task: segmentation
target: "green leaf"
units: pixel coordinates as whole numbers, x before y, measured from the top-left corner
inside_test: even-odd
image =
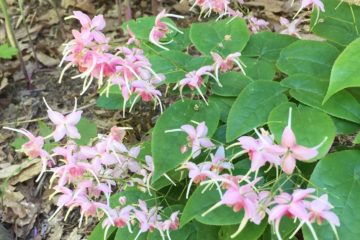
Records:
[[[222,88],[216,83],[215,82],[212,88],[212,92],[217,95],[227,97],[238,96],[245,86],[252,82],[252,80],[246,76],[240,73],[236,72],[226,72],[228,73],[220,74],[219,77],[220,83],[222,84]]]
[[[266,80],[270,81],[273,80],[276,74],[276,68],[275,64],[269,61],[264,59],[258,58],[241,57],[241,59],[246,66],[245,70],[246,76],[247,76],[256,81],[259,80]]]
[[[220,197],[218,192],[215,187],[202,193],[205,186],[200,186],[194,191],[188,200],[181,216],[180,223],[183,226],[194,218],[198,221],[204,224],[211,225],[216,225],[220,226],[227,225],[231,225],[240,223],[243,217],[243,211],[239,212],[234,212],[231,208],[224,205],[220,207],[209,213],[204,217],[201,216],[203,213],[215,204],[220,201]]]
[[[320,12],[315,8],[312,15],[311,20],[312,31],[317,35],[341,46],[344,47],[354,40],[360,36],[359,32],[360,26],[359,15],[360,17],[360,7],[355,5],[350,5],[344,1],[334,0],[322,0],[325,6],[326,12]]]
[[[235,101],[236,98],[232,97],[223,97],[215,95],[213,95],[209,97],[209,103],[217,105],[219,110],[220,110],[220,118],[222,122],[227,122],[228,115],[231,108],[231,107]]]
[[[164,173],[175,168],[184,161],[190,157],[190,150],[186,153],[182,154],[180,148],[187,143],[186,134],[182,132],[176,132],[166,133],[167,130],[178,129],[185,124],[191,124],[191,120],[199,122],[205,121],[208,128],[208,136],[212,136],[215,131],[219,121],[220,115],[219,111],[216,105],[211,105],[207,106],[201,101],[186,100],[184,101],[179,101],[170,106],[158,119],[153,131],[152,138],[152,151],[154,162],[154,174],[152,181],[154,182]]]
[[[11,146],[17,150],[21,149],[22,145],[26,143],[28,140],[25,138],[21,136],[17,136],[13,142],[12,141]]]
[[[91,139],[96,137],[97,135],[97,128],[95,123],[85,118],[81,118],[80,122],[76,126],[81,136],[81,138],[75,141],[78,145],[87,145],[90,141]]]
[[[102,222],[101,222],[99,223],[98,223],[87,238],[89,240],[103,240],[104,238],[104,229],[102,227]],[[118,229],[114,227],[111,227],[108,231],[107,235],[107,239]]]
[[[265,59],[271,61],[276,61],[280,55],[280,51],[287,46],[297,40],[297,39],[291,36],[277,33],[269,32],[260,32],[251,36],[249,41],[242,53],[243,56],[254,57]]]
[[[346,91],[339,92],[330,99],[323,106],[322,101],[326,93],[326,90],[328,85],[328,81],[307,75],[301,74],[296,74],[284,79],[280,84],[285,87],[291,88],[290,95],[300,102],[315,108],[323,111],[333,116],[357,123],[360,123],[360,104],[351,94]]]
[[[269,116],[269,126],[271,131],[275,136],[277,143],[281,142],[282,133],[288,122],[289,109],[292,108],[292,118],[291,127],[295,134],[296,138],[298,144],[308,147],[314,147],[318,145],[327,138],[323,145],[318,149],[319,153],[313,160],[323,158],[330,149],[336,135],[336,128],[330,117],[325,113],[316,109],[304,106],[297,106],[292,103],[284,103],[273,109]]]
[[[194,225],[196,229],[196,233],[197,237],[196,240],[206,239],[207,240],[218,240],[218,235],[220,228],[219,226],[208,225],[202,224],[197,221],[193,221],[193,225]]]
[[[215,52],[220,53],[224,56],[236,52],[240,52],[244,48],[246,44],[249,39],[249,33],[247,25],[243,19],[238,18],[229,23],[228,24],[229,19],[226,19],[218,21],[212,21],[204,23],[192,23],[190,31],[190,38],[192,42],[199,51],[205,54],[209,54],[211,52]]]
[[[353,141],[354,144],[360,144],[360,132],[358,133],[357,133],[354,140]]]
[[[253,224],[255,223],[248,222],[246,226],[235,238],[231,238],[231,235],[235,233],[239,227],[238,225],[222,226],[219,235],[219,240],[232,240],[230,239],[239,240],[244,240],[242,239],[251,240],[258,240],[264,232],[268,224],[266,220],[263,220],[259,225]]]
[[[259,126],[264,125],[267,121],[268,115],[272,109],[281,103],[287,101],[287,97],[282,93],[286,90],[278,84],[280,83],[268,81],[255,81],[245,87],[236,100],[231,109],[228,116],[227,125],[228,125],[226,135],[227,142],[229,142]]]
[[[360,234],[360,214],[359,216],[360,208],[359,200],[360,198],[360,151],[351,150],[349,151],[342,151],[330,154],[320,161],[315,168],[309,182],[309,187],[313,187],[317,188],[319,192],[319,196],[323,194],[328,194],[329,201],[335,208],[331,210],[340,218],[340,226],[337,230],[339,235],[339,239],[357,239]],[[330,227],[327,223],[324,223],[320,226],[313,224],[313,225],[319,239],[329,240],[332,239],[336,239]],[[303,229],[304,236],[305,240],[313,239],[307,230],[308,229]]]
[[[314,41],[306,40],[298,40],[282,50],[279,58],[277,62],[277,67],[284,73],[291,75],[295,74],[302,73],[318,77],[329,78],[332,66],[336,59],[339,54],[339,50],[329,44],[325,42]]]
[[[347,134],[347,135],[356,133],[360,128],[360,125],[355,123],[351,122],[341,119],[333,117],[332,118],[332,119],[335,125],[337,130],[337,134]]]
[[[7,44],[4,44],[0,45],[0,58],[6,59],[10,59],[17,54],[18,50],[16,48],[12,47]]]
[[[349,46],[348,45],[345,49],[336,60],[331,72],[329,87],[325,97],[323,102],[325,102],[332,96],[336,93],[343,89],[351,87],[360,87],[360,76],[359,72],[360,58],[360,38],[352,42]]]
[[[122,94],[118,86],[111,86],[109,91],[109,95],[108,97],[104,94],[98,97],[96,101],[96,106],[106,109],[111,110],[122,110],[124,101]],[[132,95],[128,101],[125,106],[125,109],[130,108],[136,95]]]

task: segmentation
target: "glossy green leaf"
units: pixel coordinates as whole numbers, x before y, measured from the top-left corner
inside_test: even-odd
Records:
[[[239,240],[244,240],[242,239],[251,240],[257,240],[261,237],[265,230],[268,224],[267,220],[263,220],[259,225],[253,224],[255,223],[248,222],[246,226],[236,237],[232,238],[231,239],[231,235],[235,233],[239,227],[238,225],[222,226],[220,231],[219,234],[219,240],[232,240],[230,239]]]
[[[252,80],[246,76],[238,72],[226,72],[228,73],[221,74],[219,75],[219,79],[222,86],[220,86],[216,83],[215,82],[212,88],[212,92],[217,95],[227,97],[237,97],[246,85],[247,85],[252,82]]]
[[[236,52],[240,52],[245,46],[249,39],[249,33],[248,28],[244,20],[237,17],[236,19],[229,23],[228,24],[229,19],[219,20],[221,21],[212,21],[204,23],[192,23],[190,31],[190,38],[192,42],[199,51],[205,54],[209,54],[211,52],[215,52],[220,53],[227,56],[229,54]]]
[[[209,213],[204,217],[201,216],[203,213],[215,204],[220,201],[220,197],[218,192],[215,187],[214,187],[209,190],[202,193],[204,186],[197,188],[192,194],[188,200],[183,211],[180,221],[180,224],[183,226],[194,218],[198,221],[204,224],[211,225],[219,225],[217,226],[230,225],[240,223],[243,217],[243,211],[239,212],[234,212],[231,208],[224,205],[220,207]]]
[[[123,109],[124,99],[120,90],[118,86],[111,86],[111,87],[109,91],[109,95],[104,94],[98,97],[96,101],[96,106],[106,109],[111,110],[121,110]],[[132,96],[128,101],[125,106],[125,109],[130,108],[132,104],[135,97],[136,96]]]
[[[260,32],[251,36],[249,41],[242,53],[243,56],[254,57],[265,59],[272,61],[276,61],[280,55],[280,51],[287,46],[297,40],[296,38],[290,36],[272,32]]]
[[[360,144],[360,133],[357,133],[353,141],[354,144]]]
[[[290,75],[302,73],[310,75],[325,78],[329,78],[332,66],[340,52],[333,46],[325,42],[314,41],[306,40],[298,40],[285,48],[281,51],[280,56],[277,62],[277,67],[284,73]]]
[[[0,60],[1,58],[4,59],[11,59],[14,55],[15,57],[18,51],[16,48],[9,46],[11,45],[6,44],[2,44],[1,46],[0,44]]]
[[[170,106],[158,119],[153,131],[152,138],[152,151],[154,162],[154,175],[152,181],[156,181],[161,175],[175,168],[184,161],[190,157],[190,151],[183,154],[180,152],[180,148],[187,143],[186,134],[182,132],[176,132],[166,133],[167,130],[178,129],[185,124],[191,124],[191,120],[199,122],[205,121],[209,130],[207,135],[211,136],[215,131],[219,121],[220,115],[219,111],[216,105],[211,105],[207,106],[201,101],[186,100],[184,101],[179,101]]]
[[[360,36],[359,32],[360,26],[360,6],[352,5],[349,4],[344,1],[336,0],[322,0],[325,6],[326,12],[319,12],[315,9],[312,14],[311,21],[312,31],[317,35],[341,46],[344,47],[354,40]]]
[[[360,37],[345,48],[345,49],[336,60],[331,72],[329,87],[325,97],[323,102],[325,102],[332,96],[336,93],[343,89],[351,87],[360,87],[360,76],[359,72],[360,58]]]
[[[276,74],[276,67],[274,63],[269,61],[265,59],[257,58],[242,57],[241,59],[246,66],[245,70],[246,76],[247,76],[256,81],[259,80],[266,80],[270,81],[273,80]]]
[[[323,158],[330,149],[336,135],[336,128],[331,118],[325,113],[316,109],[301,105],[297,107],[294,103],[284,103],[273,109],[269,116],[269,126],[271,131],[275,136],[276,141],[280,144],[282,134],[285,127],[287,126],[288,122],[289,109],[292,108],[292,120],[291,127],[295,134],[296,138],[298,144],[308,147],[314,147],[318,145],[327,138],[323,145],[318,149],[319,153],[313,160]]]
[[[104,238],[104,229],[102,227],[102,222],[101,222],[99,223],[98,223],[87,238],[89,240],[103,240]],[[106,240],[107,239],[109,239],[109,238],[117,229],[115,227],[111,227],[108,231]]]
[[[220,110],[220,118],[223,123],[227,122],[228,115],[231,108],[231,107],[235,101],[236,98],[232,97],[223,97],[215,95],[213,95],[209,97],[209,103],[217,105],[219,110]]]
[[[282,81],[281,85],[285,87],[291,88],[290,95],[300,102],[315,108],[323,111],[333,116],[357,123],[360,123],[360,105],[358,101],[349,93],[345,91],[340,92],[335,95],[324,104],[321,103],[326,93],[328,82],[312,76],[301,74],[296,74],[290,76]]]
[[[270,111],[279,104],[287,101],[287,97],[282,93],[286,90],[278,84],[280,83],[268,81],[255,81],[245,87],[236,100],[231,109],[228,116],[227,125],[228,125],[226,135],[227,142],[229,142],[259,126],[264,125],[267,121]]]
[[[336,128],[338,136],[340,134],[353,134],[360,130],[360,125],[352,122],[337,118],[333,117],[332,118]]]
[[[91,139],[96,137],[97,135],[97,128],[95,123],[85,118],[81,118],[80,122],[76,126],[81,136],[81,138],[74,141],[79,145],[86,145],[89,143]]]
[[[329,201],[334,207],[333,212],[339,217],[341,226],[337,230],[339,235],[339,239],[357,239],[360,234],[360,214],[359,216],[360,208],[360,151],[351,150],[349,151],[342,151],[330,154],[320,161],[314,170],[309,182],[309,187],[317,188],[319,196],[323,194],[328,194]],[[336,239],[329,225],[325,222],[322,226],[313,225],[318,236],[318,239],[327,240],[332,240]],[[305,240],[309,240],[312,239],[311,235],[305,228],[304,235]]]
[[[195,226],[196,230],[196,240],[206,239],[207,240],[218,240],[218,235],[220,228],[219,226],[208,225],[202,224],[196,221],[193,221],[193,225]]]

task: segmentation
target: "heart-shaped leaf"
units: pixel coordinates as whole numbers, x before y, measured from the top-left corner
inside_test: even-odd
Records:
[[[240,52],[245,46],[249,39],[249,33],[248,28],[244,20],[239,18],[237,18],[229,23],[228,19],[217,21],[212,21],[204,23],[195,23],[191,25],[190,34],[190,38],[192,42],[198,50],[204,54],[208,54],[211,52],[215,52],[220,53],[224,56],[236,52]]]
[[[280,51],[287,46],[297,40],[296,38],[290,36],[277,33],[269,32],[260,32],[251,36],[249,41],[242,53],[243,56],[254,57],[271,61],[276,61],[280,55]]]
[[[211,105],[207,106],[201,101],[186,100],[184,101],[179,101],[170,106],[160,117],[157,121],[152,134],[152,151],[155,171],[152,180],[154,182],[164,173],[175,168],[184,161],[190,157],[190,151],[183,154],[180,150],[181,146],[186,145],[187,141],[186,139],[187,135],[182,132],[176,132],[166,133],[167,130],[178,129],[185,124],[191,124],[191,120],[199,122],[205,121],[208,128],[208,134],[210,138],[215,131],[219,121],[220,115],[219,111],[216,105]]]
[[[359,72],[360,60],[360,38],[359,38],[346,47],[346,48],[340,55],[336,60],[331,72],[329,87],[325,97],[323,102],[325,102],[332,96],[336,93],[343,89],[351,87],[360,87],[360,76]]]
[[[241,59],[246,66],[245,70],[246,76],[247,76],[256,81],[257,80],[269,80],[269,81],[273,80],[276,74],[276,67],[274,63],[269,61],[265,59],[259,58],[241,57]]]
[[[320,12],[316,7],[313,12],[311,20],[312,31],[317,35],[341,46],[344,47],[354,40],[360,36],[359,30],[360,28],[360,23],[357,16],[360,16],[360,6],[352,5],[345,2],[347,1],[333,0],[322,0],[325,6],[326,12]]]
[[[259,126],[263,125],[267,122],[268,116],[272,109],[281,103],[286,102],[288,98],[283,93],[285,90],[279,83],[270,81],[256,81],[246,86],[240,94],[233,105],[228,115],[226,136],[227,142],[229,142]]]
[[[343,91],[336,94],[331,98],[324,104],[321,103],[326,93],[328,82],[308,75],[296,74],[289,77],[281,81],[281,85],[285,87],[291,88],[290,95],[302,103],[318,109],[323,111],[333,116],[357,123],[360,123],[360,105],[358,101],[349,93],[347,91]]]
[[[247,85],[252,82],[252,80],[246,76],[240,73],[236,72],[228,72],[223,74],[219,75],[219,80],[222,85],[221,87],[217,84],[215,83],[212,88],[212,92],[217,95],[221,96],[230,97],[234,96],[237,97],[246,85]]]
[[[359,214],[360,210],[360,151],[351,150],[349,151],[342,151],[330,154],[320,161],[315,168],[309,182],[309,187],[315,187],[319,192],[319,196],[323,194],[328,194],[329,201],[334,207],[333,212],[339,217],[341,226],[337,228],[339,239],[357,239],[360,234],[360,218]],[[325,222],[320,226],[313,224],[313,225],[319,239],[331,240],[336,239],[329,225]],[[303,231],[305,240],[313,239],[307,228],[303,228]]]
[[[306,40],[298,40],[285,48],[281,51],[280,56],[277,62],[277,67],[284,73],[290,75],[302,73],[310,75],[325,78],[329,78],[332,66],[340,52],[333,46],[325,42],[314,41]]]
[[[313,160],[323,158],[330,149],[336,135],[336,128],[331,118],[325,113],[319,110],[301,105],[297,107],[294,103],[283,103],[272,110],[269,116],[269,126],[271,131],[275,136],[276,141],[280,144],[283,131],[288,123],[289,109],[292,108],[292,118],[291,127],[295,134],[296,138],[298,144],[308,147],[315,147],[324,141],[323,145],[318,149],[319,153]]]

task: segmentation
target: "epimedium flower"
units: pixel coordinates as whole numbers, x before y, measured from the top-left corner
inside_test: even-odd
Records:
[[[289,114],[288,125],[284,129],[282,134],[281,145],[279,146],[272,146],[273,151],[281,154],[282,156],[280,165],[283,171],[288,175],[292,174],[295,169],[296,165],[296,160],[307,161],[319,155],[317,149],[323,145],[327,138],[325,138],[320,144],[316,146],[311,148],[300,145],[296,142],[296,137],[291,127],[292,112],[292,108],[289,108]]]
[[[292,36],[294,36],[298,38],[302,38],[301,37],[299,33],[299,29],[297,28],[300,23],[301,23],[301,19],[295,19],[292,21],[291,22],[287,19],[283,17],[280,17],[280,22],[281,26],[285,27],[286,28],[280,31],[281,34],[286,34]]]
[[[320,11],[325,12],[325,8],[323,2],[320,0],[301,0],[301,4],[300,8],[296,14],[295,16],[296,16],[304,9],[308,7],[317,7]]]
[[[203,76],[205,75],[210,76],[216,79],[216,77],[210,72],[214,69],[213,68],[212,66],[205,66],[195,71],[192,71],[186,74],[184,79],[180,80],[176,85],[174,88],[174,90],[178,88],[179,88],[180,92],[181,98],[183,98],[183,94],[182,94],[184,86],[188,86],[191,90],[196,89],[199,94],[202,98],[206,104],[208,104],[206,99],[201,91],[200,87],[204,84],[204,81]]]
[[[212,163],[211,170],[216,172],[219,173],[225,169],[228,170],[230,170],[234,168],[233,164],[228,161],[225,155],[225,150],[224,146],[219,146],[214,155],[213,153],[210,154],[211,160],[211,165]]]
[[[178,28],[167,22],[162,20],[167,17],[177,18],[179,19],[184,18],[183,16],[172,14],[166,13],[165,9],[159,13],[156,17],[155,22],[155,24],[150,33],[149,37],[149,41],[160,48],[166,50],[170,50],[163,45],[165,45],[170,43],[173,41],[165,42],[161,42],[161,39],[165,38],[170,31],[173,30],[181,34],[183,34],[183,32],[178,29]]]
[[[51,109],[44,98],[45,105],[47,106],[48,110],[47,109],[48,115],[48,116],[55,126],[55,130],[53,133],[53,137],[56,142],[60,141],[62,139],[66,136],[70,137],[71,138],[80,139],[80,134],[77,129],[76,126],[79,122],[81,118],[82,111],[76,111],[77,104],[77,100],[75,97],[75,103],[73,111],[69,114],[65,116],[59,112],[57,112]]]
[[[191,147],[191,156],[193,159],[199,156],[201,152],[201,149],[205,148],[206,149],[212,148],[215,146],[207,136],[208,132],[208,128],[205,123],[206,122],[200,122],[202,123],[197,123],[197,127],[196,128],[193,126],[189,124],[184,125],[180,127],[180,129],[167,130],[166,132],[168,133],[173,132],[184,132],[188,135],[187,138],[187,143],[188,147]]]
[[[217,53],[213,52],[211,54],[214,61],[214,65],[213,67],[215,71],[215,79],[218,84],[220,87],[222,86],[219,80],[219,71],[223,72],[227,72],[233,69],[234,67],[234,63],[238,66],[241,72],[245,75],[246,75],[245,71],[244,70],[245,64],[241,62],[242,61],[238,58],[242,55],[241,54],[240,52],[233,53],[228,55],[226,58],[222,58],[222,56]]]
[[[308,189],[297,189],[291,194],[284,192],[279,195],[275,196],[273,204],[277,204],[269,211],[269,223],[273,223],[276,235],[278,238],[280,240],[282,239],[279,231],[280,223],[283,217],[286,216],[290,218],[295,218],[301,220],[301,226],[303,222],[307,224],[312,232],[314,232],[313,228],[309,221],[310,217],[309,213],[306,208],[305,199],[309,197],[311,193],[315,192],[316,189],[310,188]]]

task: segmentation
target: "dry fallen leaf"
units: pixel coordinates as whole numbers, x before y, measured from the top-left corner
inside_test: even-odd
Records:
[[[284,11],[284,3],[283,1],[275,0],[257,0],[255,1],[245,2],[245,5],[249,6],[258,7],[263,7],[264,9],[264,11],[270,11],[268,12],[278,13]]]
[[[11,178],[9,182],[11,185],[15,185],[18,183],[24,182],[38,175],[41,171],[42,165],[41,161],[38,161],[38,162],[28,167],[23,170],[17,175]]]
[[[52,67],[58,65],[60,61],[57,59],[51,57],[42,52],[37,52],[37,59],[44,65],[48,67]]]
[[[38,19],[39,21],[43,21],[46,25],[51,25],[56,24],[61,20],[58,17],[57,13],[55,9],[50,9],[50,10],[40,17]]]
[[[0,179],[4,179],[9,178],[16,177],[28,168],[32,167],[34,165],[39,165],[39,161],[41,165],[41,163],[40,159],[35,159],[31,160],[27,160],[20,164],[16,164],[12,165],[0,170]],[[24,176],[22,177],[18,177],[18,180],[20,180],[27,179],[25,180],[25,181],[35,176],[39,174],[41,170],[41,167],[38,171],[38,166],[35,167],[30,169],[30,172],[26,171]],[[28,177],[30,177],[30,178],[26,179]],[[11,183],[11,178],[10,181]]]

